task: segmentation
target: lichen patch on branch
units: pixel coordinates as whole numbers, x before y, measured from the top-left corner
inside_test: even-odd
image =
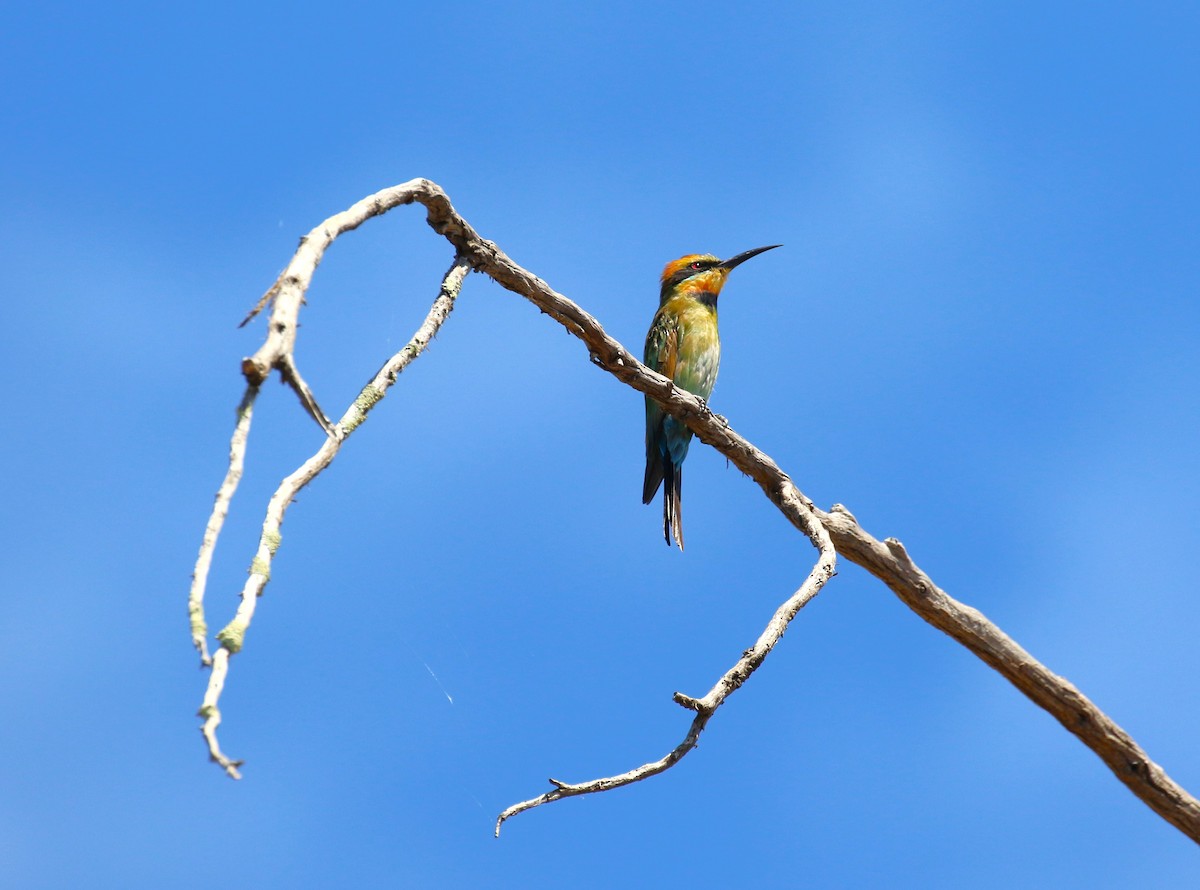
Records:
[[[817,509],[770,457],[735,432],[725,418],[712,414],[703,401],[646,367],[607,333],[595,318],[513,261],[492,242],[483,239],[453,207],[443,189],[427,179],[415,179],[371,195],[320,224],[302,239],[292,260],[242,324],[270,304],[271,312],[264,344],[241,364],[247,384],[231,444],[229,467],[204,533],[188,603],[190,631],[210,675],[200,714],[210,757],[235,779],[242,763],[221,753],[216,732],[221,720],[218,704],[232,654],[240,650],[280,542],[279,531],[287,507],[298,492],[330,464],[346,438],[360,426],[406,365],[418,356],[448,316],[468,271],[478,271],[531,302],[585,344],[588,359],[631,387],[653,399],[760,486],[766,496],[816,547],[819,557],[801,587],[777,609],[761,635],[702,699],[676,693],[675,701],[696,713],[683,740],[662,758],[622,774],[579,783],[550,780],[553,790],[505,809],[495,828],[517,813],[567,797],[603,791],[640,781],[670,768],[690,751],[718,707],[761,664],[798,612],[834,574],[836,556],[858,564],[884,582],[913,612],[975,653],[1094,751],[1129,789],[1160,816],[1200,843],[1200,803],[1175,782],[1113,721],[1067,681],[1048,670],[976,610],[953,599],[919,568],[896,538],[880,542],[863,530],[848,509],[837,504],[827,513]],[[429,312],[413,339],[384,365],[335,426],[326,418],[295,363],[294,348],[305,294],[326,249],[341,235],[375,217],[412,202],[425,206],[428,224],[454,246],[457,255]],[[282,481],[268,505],[257,552],[233,621],[217,636],[222,645],[210,659],[205,644],[204,588],[217,538],[242,471],[254,399],[271,370],[277,370],[327,437],[318,452]]]

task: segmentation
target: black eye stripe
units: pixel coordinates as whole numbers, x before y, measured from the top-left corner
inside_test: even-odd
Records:
[[[693,261],[676,271],[667,279],[663,283],[662,293],[665,297],[671,288],[696,275],[701,272],[710,270],[719,267],[722,262],[718,259],[702,259]]]

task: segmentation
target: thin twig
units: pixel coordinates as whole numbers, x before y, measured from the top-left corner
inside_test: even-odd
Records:
[[[230,778],[237,779],[242,778],[239,769],[245,761],[229,759],[220,749],[216,733],[221,721],[221,716],[218,706],[218,701],[224,686],[231,650],[223,646],[216,653],[211,662],[211,672],[204,699],[197,715],[204,718],[201,731],[209,750],[210,759],[221,767]]]
[[[272,307],[266,340],[254,355],[243,359],[242,370],[248,382],[257,385],[266,380],[272,369],[278,369],[285,382],[295,391],[306,411],[330,437],[335,435],[332,425],[319,407],[315,396],[304,380],[295,361],[294,350],[298,327],[298,317],[306,292],[326,250],[341,235],[356,228],[367,220],[401,204],[411,203],[412,198],[400,187],[386,190],[360,201],[345,211],[327,219],[302,238],[292,260],[241,323],[245,325],[269,303]]]
[[[824,526],[839,554],[879,576],[917,614],[970,649],[1052,715],[1104,760],[1123,783],[1155,812],[1200,843],[1200,803],[1166,775],[1127,734],[1074,687],[1036,661],[980,613],[952,599],[919,570],[895,538],[881,543],[862,530],[844,507],[819,512],[772,459],[736,433],[700,399],[673,386],[672,381],[650,370],[618,342],[607,335],[596,319],[509,258],[495,244],[482,238],[454,209],[442,188],[427,179],[415,179],[368,197],[322,224],[303,240],[291,263],[255,310],[274,301],[267,342],[242,364],[249,383],[260,382],[292,352],[303,294],[326,246],[340,234],[397,206],[417,202],[426,207],[428,223],[455,246],[459,257],[509,290],[526,298],[585,343],[592,361],[634,389],[647,395],[754,480],[791,523],[816,542]]]
[[[732,431],[723,419],[711,413],[701,400],[672,386],[668,379],[650,370],[606,333],[592,316],[511,260],[495,244],[480,237],[456,212],[443,191],[428,180],[415,180],[397,188],[412,188],[414,199],[426,206],[430,225],[474,261],[475,267],[508,289],[527,298],[586,344],[592,361],[638,391],[648,395],[758,483],[768,497],[790,521],[812,538],[805,526],[814,514],[829,532],[840,555],[880,577],[917,614],[973,651],[1088,746],[1141,801],[1200,844],[1200,802],[1174,781],[1121,728],[1071,684],[1036,661],[981,613],[952,599],[911,562],[897,540],[891,549],[860,530],[844,508],[827,514],[817,510],[769,457]],[[813,509],[801,514],[800,504]]]
[[[284,382],[292,388],[299,398],[306,411],[318,424],[327,435],[332,437],[336,435],[332,424],[317,402],[315,396],[300,372],[293,355],[287,354],[280,357],[276,365]]]
[[[207,626],[203,603],[212,557],[232,500],[242,475],[254,405],[260,387],[252,384],[247,387],[237,410],[237,421],[231,438],[227,473],[215,497],[213,509],[206,527],[193,573],[188,602],[189,619],[193,643],[201,658],[202,665],[211,665],[211,660],[207,647]]]
[[[283,480],[269,500],[257,551],[250,568],[234,618],[216,635],[221,645],[213,658],[211,674],[199,715],[204,718],[202,731],[212,760],[220,765],[231,778],[241,778],[238,769],[242,761],[231,760],[220,751],[216,732],[221,720],[218,704],[227,674],[229,657],[242,649],[246,632],[251,625],[258,599],[268,583],[274,555],[281,542],[281,528],[285,512],[298,492],[330,465],[344,442],[366,418],[370,410],[381,400],[403,370],[424,351],[450,313],[470,266],[457,257],[443,280],[439,293],[424,321],[407,344],[384,364],[345,412],[333,433],[308,460]]]
[[[502,825],[507,819],[526,811],[564,798],[606,791],[632,784],[663,772],[672,767],[697,746],[699,737],[715,712],[731,693],[735,692],[763,662],[767,655],[783,635],[792,620],[805,605],[814,598],[835,571],[836,554],[829,536],[821,528],[818,537],[819,558],[802,586],[778,608],[760,637],[717,682],[703,698],[698,699],[676,692],[673,697],[677,704],[697,712],[683,740],[663,758],[618,775],[571,784],[549,779],[554,789],[535,798],[512,805],[499,814],[495,827],[495,836],[499,837]]]

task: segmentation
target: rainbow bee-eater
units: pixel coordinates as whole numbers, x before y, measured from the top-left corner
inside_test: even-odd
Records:
[[[675,385],[708,401],[718,373],[720,354],[717,313],[718,296],[730,272],[746,260],[781,245],[772,245],[749,250],[724,261],[713,255],[688,255],[667,264],[661,276],[660,304],[647,335],[644,356],[645,364],[673,381]],[[649,505],[660,486],[664,486],[664,536],[669,547],[673,537],[682,552],[684,546],[680,513],[681,471],[693,434],[683,423],[666,414],[654,400],[646,396],[646,464],[642,502]]]

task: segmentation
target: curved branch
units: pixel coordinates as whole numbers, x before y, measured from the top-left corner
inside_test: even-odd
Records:
[[[700,399],[673,386],[670,380],[649,369],[606,332],[595,318],[509,258],[495,244],[482,238],[454,209],[444,191],[430,180],[416,179],[374,194],[322,224],[303,240],[295,257],[249,318],[270,301],[274,302],[267,343],[242,365],[249,383],[262,382],[273,367],[288,372],[282,363],[292,355],[299,309],[308,283],[326,247],[339,235],[396,206],[417,202],[426,207],[428,223],[454,245],[460,257],[510,291],[525,297],[586,344],[592,361],[634,389],[647,395],[754,480],[791,523],[816,543],[827,533],[838,553],[878,576],[917,614],[967,647],[1053,716],[1102,759],[1125,785],[1155,812],[1200,843],[1200,803],[1166,775],[1125,732],[1068,682],[1041,665],[979,612],[952,599],[915,565],[897,539],[879,542],[861,529],[847,509],[836,506],[828,513],[818,510],[771,458],[736,433]],[[306,399],[301,381],[298,391],[311,413],[316,401]],[[557,798],[581,786],[559,785]],[[703,730],[701,707],[692,729]]]
[[[498,816],[494,836],[499,837],[502,824],[508,819],[523,812],[560,799],[610,790],[637,782],[663,772],[673,766],[697,746],[700,736],[710,719],[726,698],[739,688],[762,663],[800,610],[819,593],[824,583],[835,574],[836,553],[829,537],[822,529],[818,537],[819,558],[802,586],[778,608],[760,637],[718,681],[703,698],[698,699],[676,692],[672,698],[680,705],[697,712],[683,740],[663,758],[618,775],[572,784],[550,779],[554,789],[539,796],[510,806]]]
[[[214,504],[202,541],[194,570],[188,603],[189,620],[193,643],[201,658],[201,664],[205,666],[212,664],[207,647],[207,625],[203,603],[212,557],[232,500],[242,476],[254,403],[261,388],[257,385],[248,385],[237,411],[237,421],[231,438],[227,473],[215,497]]]
[[[343,443],[366,418],[371,409],[380,401],[407,365],[422,353],[449,315],[470,267],[461,257],[457,257],[444,278],[438,295],[425,319],[407,345],[389,359],[362,390],[317,452],[281,482],[269,501],[257,551],[241,594],[240,603],[232,621],[216,635],[222,645],[213,658],[210,678],[199,714],[205,720],[201,728],[211,758],[232,778],[237,779],[242,761],[230,759],[220,751],[216,731],[222,719],[218,704],[227,674],[229,657],[242,649],[245,634],[252,622],[257,602],[269,580],[273,557],[282,540],[280,531],[286,510],[297,494],[333,462]],[[280,359],[290,363],[290,354]],[[301,294],[308,283],[304,280]]]
[[[976,610],[954,600],[913,563],[898,540],[890,537],[884,545],[865,532],[844,508],[819,512],[770,458],[734,432],[700,400],[672,386],[670,381],[647,368],[605,332],[594,318],[513,261],[491,242],[483,239],[456,213],[441,188],[426,180],[416,180],[404,187],[412,187],[414,198],[426,206],[430,224],[502,286],[530,300],[585,343],[594,362],[635,389],[653,397],[670,414],[685,423],[703,441],[716,449],[756,482],[791,522],[808,535],[808,517],[813,514],[828,531],[839,554],[879,577],[918,615],[968,648],[1088,746],[1139,799],[1194,841],[1200,842],[1200,803],[1153,762],[1131,737],[1074,686],[1045,667]]]

